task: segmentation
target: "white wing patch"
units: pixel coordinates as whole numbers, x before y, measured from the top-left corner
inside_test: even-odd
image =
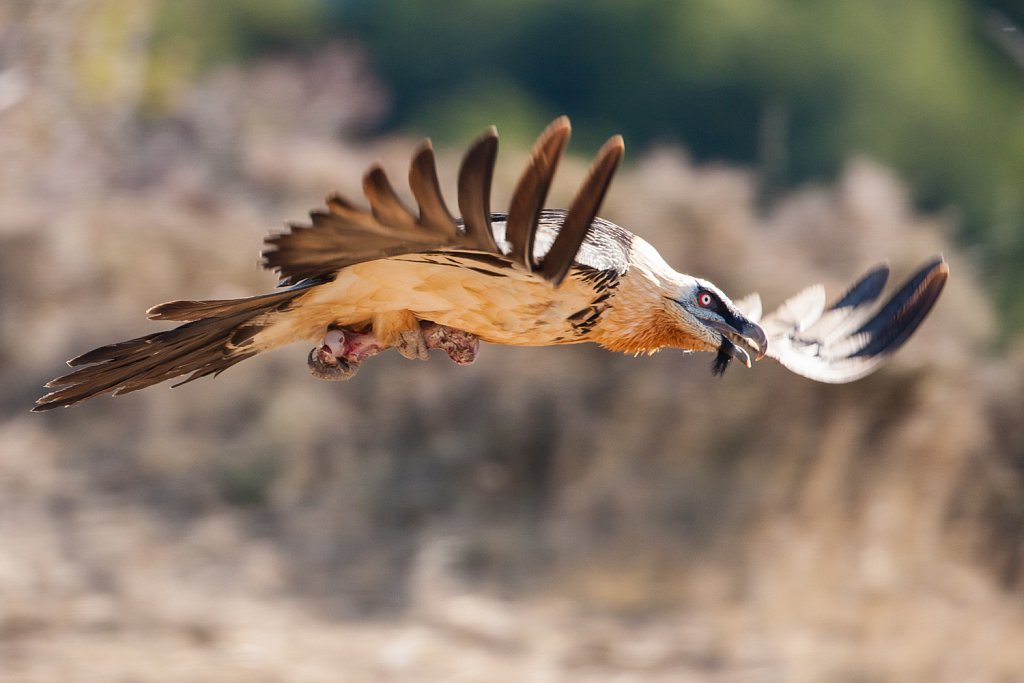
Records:
[[[768,339],[767,355],[797,374],[825,383],[843,383],[852,381],[871,373],[906,341],[931,309],[942,290],[948,275],[948,267],[942,258],[938,257],[921,268],[887,299],[880,303],[879,298],[889,275],[888,265],[880,265],[867,273],[834,302],[827,303],[824,288],[820,285],[811,286],[786,301],[774,311],[762,316],[761,298],[754,293],[733,303],[748,319],[761,325]]]

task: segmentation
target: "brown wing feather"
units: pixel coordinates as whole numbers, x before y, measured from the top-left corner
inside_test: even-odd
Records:
[[[537,222],[545,201],[559,161],[571,133],[571,128],[568,118],[564,116],[557,119],[546,128],[535,143],[527,167],[521,176],[511,198],[507,219],[506,240],[511,244],[511,259],[529,272],[534,269],[533,247]]]
[[[494,167],[498,145],[497,133],[494,126],[490,126],[471,146],[465,155],[460,166],[458,181],[458,203],[463,219],[466,237],[482,250],[493,253],[502,254],[494,239],[491,224],[490,198]]]
[[[458,181],[458,203],[462,216],[461,224],[452,217],[440,193],[433,151],[428,140],[421,144],[414,155],[409,172],[409,184],[417,204],[418,216],[401,202],[383,170],[376,164],[364,176],[363,188],[370,205],[369,212],[336,195],[327,200],[327,210],[311,211],[311,225],[292,225],[288,232],[268,236],[263,254],[264,266],[278,271],[284,285],[315,277],[330,277],[340,269],[357,263],[405,254],[441,251],[470,251],[491,254],[510,266],[534,271],[533,249],[543,204],[571,129],[567,117],[561,117],[548,126],[535,143],[530,161],[517,184],[508,213],[506,235],[512,251],[508,254],[497,245],[491,228],[490,193],[497,150],[497,133],[491,126],[468,149],[461,164]],[[571,231],[557,241],[557,248],[540,268],[539,276],[557,285],[563,280],[589,228],[623,150],[620,138],[615,138],[603,149],[569,214]]]
[[[33,410],[37,412],[68,406],[103,393],[124,394],[176,377],[189,375],[182,383],[220,372],[258,352],[252,346],[252,337],[267,325],[273,313],[287,310],[292,301],[306,292],[310,286],[304,286],[239,300],[191,301],[168,302],[150,309],[149,314],[153,319],[190,321],[176,328],[97,348],[68,361],[76,370],[48,382],[46,386],[55,390],[40,398]]]
[[[447,241],[452,240],[458,235],[458,229],[441,193],[433,149],[429,140],[425,140],[414,154],[409,173],[409,184],[423,217],[423,225],[435,229],[444,229],[440,236]]]
[[[383,169],[376,164],[365,173],[363,181],[363,191],[370,204],[373,217],[380,224],[408,233],[412,236],[418,236],[418,220],[404,205],[395,192]]]
[[[551,247],[545,255],[540,270],[540,274],[557,286],[565,278],[581,247],[587,234],[590,230],[617,167],[624,152],[624,142],[621,136],[617,135],[607,141],[598,154],[589,171],[586,179],[574,199]]]

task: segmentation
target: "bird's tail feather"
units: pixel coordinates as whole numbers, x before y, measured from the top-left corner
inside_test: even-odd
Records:
[[[148,311],[150,319],[184,321],[176,328],[100,347],[67,361],[76,369],[47,383],[46,387],[54,390],[37,400],[36,412],[69,406],[98,395],[109,393],[120,395],[177,377],[188,375],[181,384],[209,375],[215,375],[264,349],[256,349],[254,343],[254,336],[274,320],[275,315],[288,310],[296,298],[303,294],[311,284],[262,295],[232,300],[174,301],[158,305]]]

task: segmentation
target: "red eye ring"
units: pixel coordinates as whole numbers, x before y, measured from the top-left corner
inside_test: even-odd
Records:
[[[715,302],[713,297],[710,293],[705,291],[706,292],[700,292],[697,296],[697,304],[703,308],[712,308]]]

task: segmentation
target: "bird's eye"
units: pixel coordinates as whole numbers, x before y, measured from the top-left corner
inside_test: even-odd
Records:
[[[700,292],[697,297],[697,302],[700,307],[709,309],[713,307],[715,302],[713,297],[710,293],[706,292]]]

